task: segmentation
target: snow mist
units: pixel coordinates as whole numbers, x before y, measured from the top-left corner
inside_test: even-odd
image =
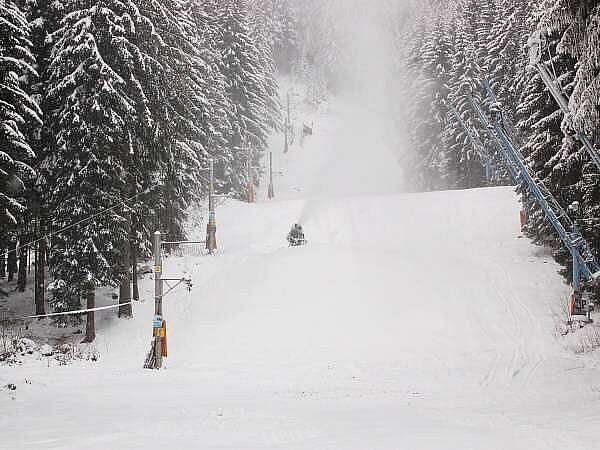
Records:
[[[321,134],[320,141],[326,143],[313,156],[314,180],[307,180],[308,199],[298,219],[299,223],[304,223],[336,197],[346,195],[395,193],[402,189],[402,176],[397,154],[401,153],[393,143],[388,131],[390,122],[389,103],[392,99],[390,92],[393,58],[391,29],[387,21],[391,5],[386,2],[373,2],[369,0],[355,0],[351,2],[331,3],[332,14],[340,18],[339,34],[343,43],[343,64],[342,77],[337,83],[339,90],[331,107],[332,123],[326,124],[327,129],[315,131]]]

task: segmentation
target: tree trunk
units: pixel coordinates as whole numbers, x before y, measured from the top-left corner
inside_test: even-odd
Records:
[[[18,276],[17,283],[17,287],[19,292],[24,292],[26,287],[27,281],[27,268],[28,250],[27,246],[23,245],[27,240],[23,237],[22,237],[19,244],[20,245],[19,250]]]
[[[130,275],[128,272],[122,274],[119,292],[119,302],[120,306],[118,312],[118,317],[132,318],[133,314],[132,315],[131,295],[131,288]]]
[[[119,304],[124,305],[119,307],[118,313],[118,317],[132,318],[132,316],[131,293],[130,256],[129,242],[127,241],[122,244],[123,253],[122,251],[124,265],[124,269],[121,278],[119,293]]]
[[[2,246],[0,246],[0,278],[3,279],[6,277],[6,248]]]
[[[133,301],[140,301],[139,294],[138,280],[137,259],[137,254],[135,244],[132,240],[131,244],[132,264],[132,273],[133,295]]]
[[[94,312],[92,311],[86,313],[87,317],[86,322],[86,330],[85,337],[82,343],[90,343],[94,341],[96,336],[95,331],[95,321]],[[87,302],[87,309],[91,309],[95,308],[95,287],[89,287],[86,294]]]
[[[46,256],[46,239],[39,240],[36,250],[35,261],[35,297],[36,315],[40,315],[45,314],[45,278]]]
[[[17,256],[16,243],[12,241],[9,245],[7,258],[7,262],[8,268],[7,266],[8,276],[8,282],[12,282],[15,274],[17,270]]]

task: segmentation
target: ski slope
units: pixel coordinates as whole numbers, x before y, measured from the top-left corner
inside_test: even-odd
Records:
[[[49,365],[46,359],[15,367],[0,367],[0,384],[16,383],[17,391],[0,391],[1,449],[184,449],[524,449],[597,449],[600,436],[600,381],[595,357],[570,353],[554,331],[569,289],[561,281],[551,257],[519,235],[517,199],[510,188],[415,194],[398,194],[393,151],[371,152],[376,171],[364,171],[365,149],[384,134],[375,120],[364,133],[356,130],[361,110],[339,103],[318,120],[315,135],[283,156],[276,141],[276,199],[251,205],[229,201],[217,211],[219,254],[213,257],[166,259],[165,276],[190,272],[195,284],[191,293],[181,289],[164,299],[164,313],[168,322],[169,356],[166,370],[150,371],[141,369],[151,336],[152,279],[142,284],[145,301],[135,305],[133,321],[118,321],[111,312],[99,314],[97,348],[101,353],[100,362],[79,362],[66,366]],[[284,238],[291,224],[301,217],[310,244],[301,248],[288,248]]]

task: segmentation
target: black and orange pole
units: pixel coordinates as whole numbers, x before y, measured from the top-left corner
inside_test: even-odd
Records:
[[[274,196],[273,173],[272,155],[273,157],[272,151],[270,151],[269,154],[269,177],[268,194],[268,198],[273,200]]]
[[[207,226],[206,248],[211,255],[217,249],[216,234],[216,224],[214,186],[214,161],[211,157],[210,162],[210,175],[209,198],[209,218]]]

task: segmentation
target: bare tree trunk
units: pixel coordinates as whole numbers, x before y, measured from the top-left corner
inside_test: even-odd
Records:
[[[20,238],[19,249],[19,255],[18,272],[17,287],[19,292],[24,292],[26,287],[27,281],[27,267],[28,251],[28,247],[24,245],[26,241],[25,235]]]
[[[7,259],[8,282],[12,282],[15,274],[17,270],[17,255],[16,242],[12,241],[9,245]]]
[[[4,279],[6,276],[6,250],[7,250],[4,246],[0,246],[0,278]]]
[[[133,295],[133,301],[140,301],[139,294],[138,280],[137,259],[137,254],[135,244],[132,240],[131,244],[132,262],[132,273]]]
[[[29,246],[27,246],[27,275],[30,276],[31,274],[32,261],[31,260],[31,247]],[[32,237],[30,236],[29,236],[30,238]]]
[[[90,343],[94,341],[96,336],[95,331],[95,321],[94,312],[93,311],[85,313],[87,314],[86,323],[86,332],[85,337],[82,343]],[[90,286],[87,291],[86,295],[87,301],[87,309],[91,309],[95,308],[95,286]]]
[[[35,297],[36,315],[40,315],[45,314],[45,278],[46,256],[46,239],[39,240],[36,250],[35,261]]]
[[[124,265],[124,269],[121,278],[119,293],[119,304],[124,306],[120,306],[118,312],[118,317],[132,318],[131,294],[130,255],[129,242],[127,241],[122,244],[123,253],[122,251]]]

